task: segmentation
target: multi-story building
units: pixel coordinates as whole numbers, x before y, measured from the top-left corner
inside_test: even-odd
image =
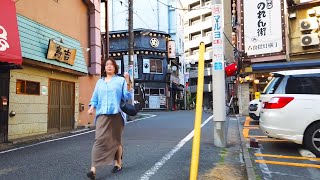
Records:
[[[180,0],[176,1],[133,1],[133,26],[135,33],[135,48],[134,46],[135,57],[138,57],[138,62],[143,62],[143,60],[139,59],[143,54],[148,53],[148,57],[144,55],[145,62],[153,60],[161,60],[162,68],[161,72],[156,72],[143,71],[138,68],[142,73],[140,77],[140,72],[136,72],[139,76],[139,77],[135,75],[135,87],[136,91],[135,100],[139,99],[142,108],[160,109],[164,108],[166,109],[176,107],[176,99],[180,98],[183,89],[181,83],[185,84],[180,77],[182,72],[181,63],[183,60],[183,16],[182,5]],[[119,41],[128,42],[128,1],[110,0],[112,1],[108,1],[108,14],[109,18],[108,28],[110,32],[110,52],[109,56],[115,57],[117,60],[121,60],[121,63],[124,67],[123,71],[126,71],[127,58],[128,46],[123,46],[121,49],[113,43]],[[152,104],[150,107],[150,101],[145,99],[143,102],[139,94],[149,91],[146,89],[159,89],[159,88],[165,91],[158,91],[157,97],[152,97]],[[103,5],[101,14],[102,30],[105,30],[105,16],[104,9]],[[166,84],[160,87],[156,87],[156,84],[159,85],[159,79]],[[144,38],[146,37],[151,37],[156,44],[150,44],[150,38]],[[120,34],[122,38],[115,38]],[[160,74],[162,74],[160,79],[155,77],[160,77]],[[147,79],[143,79],[142,77],[148,77]],[[151,52],[154,54],[149,54]],[[147,95],[142,96],[146,97]]]
[[[248,107],[249,101],[255,98],[255,92],[262,92],[264,88],[270,80],[269,73],[275,71],[306,68],[320,68],[319,53],[319,37],[317,32],[319,31],[319,11],[320,7],[318,1],[306,0],[280,0],[278,1],[268,1],[264,2],[258,1],[244,1],[244,4],[240,1],[236,1],[237,21],[235,31],[238,40],[236,44],[239,51],[243,51],[241,76],[239,79],[239,101],[240,113],[245,115],[248,114]]]
[[[22,64],[19,69],[9,70],[0,66],[1,84],[0,95],[6,97],[6,111],[0,110],[0,143],[8,140],[47,133],[56,132],[74,129],[82,120],[78,113],[84,110],[80,104],[85,103],[84,98],[89,95],[84,92],[93,91],[94,86],[91,87],[84,84],[95,78],[87,74],[99,74],[100,67],[96,68],[100,63],[100,31],[97,33],[96,29],[100,19],[95,21],[94,17],[98,11],[99,4],[94,4],[91,0],[79,1],[75,0],[65,1],[41,0],[34,0],[31,4],[26,1],[16,1],[13,5],[16,9],[10,7],[10,11],[15,14],[16,18],[11,18],[12,24],[19,25],[15,31],[19,31],[20,43],[14,42],[21,45],[22,57]],[[1,8],[9,8],[3,4],[1,1]],[[14,2],[10,0],[4,0],[13,4]],[[6,19],[7,16],[2,16],[1,20]],[[3,30],[0,37],[3,39]],[[87,32],[90,28],[91,32]]]
[[[184,30],[185,54],[186,64],[190,64],[189,76],[189,80],[190,92],[194,98],[197,90],[197,80],[198,74],[197,67],[199,55],[199,46],[200,42],[205,42],[205,52],[204,56],[205,60],[204,95],[204,105],[209,106],[209,104],[212,100],[212,91],[213,87],[212,80],[212,70],[211,66],[212,58],[212,21],[211,4],[211,0],[187,0],[182,3],[184,3],[184,7],[187,11],[184,16]],[[231,40],[231,1],[224,1],[224,21],[225,35]],[[225,55],[225,61],[229,62],[233,60],[232,46],[229,44],[227,39],[225,39],[225,49],[224,47]]]

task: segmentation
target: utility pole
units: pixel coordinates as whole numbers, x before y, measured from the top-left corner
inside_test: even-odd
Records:
[[[105,61],[108,57],[109,59],[109,33],[108,18],[108,0],[105,0]]]
[[[212,61],[213,69],[212,77],[213,91],[212,89],[213,101],[214,129],[213,131],[214,135],[214,145],[218,147],[227,147],[227,126],[226,115],[225,80],[225,74],[224,65],[225,67],[224,58],[224,48],[225,50],[224,43],[224,0],[212,0],[212,23],[213,21],[212,30],[212,41],[213,57]]]
[[[129,7],[128,12],[129,16],[128,18],[129,24],[128,22],[129,28],[128,26],[129,36],[129,66],[128,68],[132,84],[133,89],[135,85],[134,82],[134,57],[133,59],[134,53],[134,40],[133,23],[133,0],[128,0],[128,5],[129,3],[128,9]],[[132,99],[132,103],[134,106],[134,94],[133,92]]]

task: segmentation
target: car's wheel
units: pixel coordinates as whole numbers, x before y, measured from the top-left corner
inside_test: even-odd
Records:
[[[318,123],[315,123],[309,127],[308,128],[305,133],[304,138],[304,144],[306,147],[307,148],[318,157],[320,157],[320,122],[316,122]]]

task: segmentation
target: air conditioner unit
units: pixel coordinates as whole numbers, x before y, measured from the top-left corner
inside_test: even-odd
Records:
[[[309,30],[317,29],[319,28],[319,24],[317,20],[317,18],[313,17],[312,18],[308,18],[306,19],[300,20],[300,31],[304,31]]]
[[[301,46],[305,47],[306,46],[318,45],[320,43],[319,41],[319,37],[317,33],[313,33],[311,34],[301,35],[300,40]]]

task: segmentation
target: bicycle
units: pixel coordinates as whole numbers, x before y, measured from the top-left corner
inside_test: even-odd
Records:
[[[226,113],[227,117],[232,111],[232,114],[235,114],[235,110],[233,102],[234,97],[232,96],[229,102],[226,106]]]

